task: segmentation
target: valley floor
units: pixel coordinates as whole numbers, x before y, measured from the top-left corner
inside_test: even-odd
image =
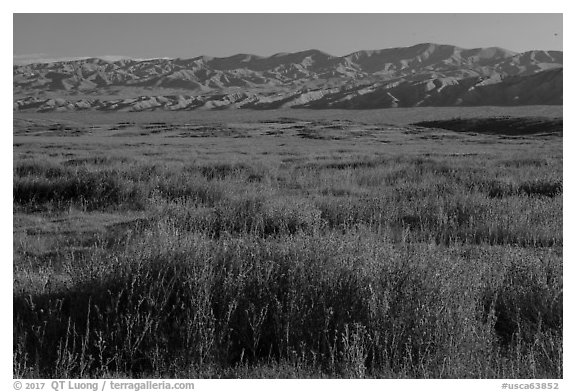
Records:
[[[110,377],[243,378],[562,378],[562,228],[563,160],[561,124],[562,107],[512,108],[428,108],[367,111],[252,111],[185,113],[14,113],[13,231],[14,377],[53,378]],[[413,124],[455,118],[483,118],[482,127],[464,132]],[[510,116],[521,130],[527,124],[543,124],[543,131],[513,135],[485,122],[486,118]]]

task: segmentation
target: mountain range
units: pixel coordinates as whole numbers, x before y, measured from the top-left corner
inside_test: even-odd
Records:
[[[245,54],[221,58],[203,56],[189,59],[161,59],[108,61],[96,58],[48,63],[13,66],[14,110],[39,112],[88,110],[125,111],[222,109],[330,108],[357,109],[426,106],[452,106],[562,104],[563,66],[563,52],[539,50],[518,53],[497,47],[466,49],[455,46],[426,43],[408,47],[358,51],[345,56],[333,56],[315,49],[294,53],[280,53],[267,57]]]

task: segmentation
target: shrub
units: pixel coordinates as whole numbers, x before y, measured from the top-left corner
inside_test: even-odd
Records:
[[[137,184],[120,178],[115,171],[106,171],[92,172],[80,170],[53,178],[30,176],[15,178],[13,186],[13,197],[16,204],[32,206],[46,204],[52,204],[57,208],[65,208],[71,204],[77,204],[91,210],[101,208],[106,208],[125,204],[137,209],[143,208],[146,195]]]

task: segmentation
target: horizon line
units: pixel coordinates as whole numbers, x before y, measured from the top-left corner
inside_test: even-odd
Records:
[[[533,49],[519,52],[499,46],[492,46],[468,48],[456,45],[448,44],[442,44],[431,42],[424,42],[406,46],[398,46],[376,49],[362,49],[340,56],[335,56],[320,49],[312,48],[294,52],[278,52],[268,56],[260,55],[252,53],[237,53],[221,57],[216,56],[202,55],[190,57],[176,57],[164,56],[143,58],[119,55],[79,56],[72,56],[52,57],[47,54],[44,58],[39,56],[45,53],[25,54],[13,55],[13,66],[23,66],[37,64],[48,64],[62,62],[70,62],[93,59],[99,59],[104,61],[113,62],[124,60],[130,60],[139,62],[144,61],[163,59],[168,60],[192,60],[201,58],[220,59],[224,59],[240,55],[253,56],[265,59],[281,55],[287,55],[296,54],[313,51],[317,51],[334,58],[344,58],[360,52],[381,51],[385,50],[411,48],[423,45],[450,46],[461,49],[466,50],[499,49],[505,50],[513,53],[516,55],[534,51],[559,52],[563,52],[563,50],[551,49]],[[16,60],[17,57],[23,58],[23,60]]]

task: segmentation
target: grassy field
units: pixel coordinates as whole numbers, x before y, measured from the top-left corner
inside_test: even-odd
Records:
[[[425,108],[353,112],[337,111],[308,111],[153,113],[63,113],[14,115],[13,225],[14,229],[13,320],[13,377],[70,378],[127,377],[222,378],[562,378],[562,286],[562,158],[561,107],[525,108]],[[465,122],[464,131],[443,129],[441,120],[454,119],[448,128]],[[434,129],[412,124],[433,121]],[[511,132],[530,125],[530,132]],[[490,120],[495,116],[511,117],[505,120]]]

